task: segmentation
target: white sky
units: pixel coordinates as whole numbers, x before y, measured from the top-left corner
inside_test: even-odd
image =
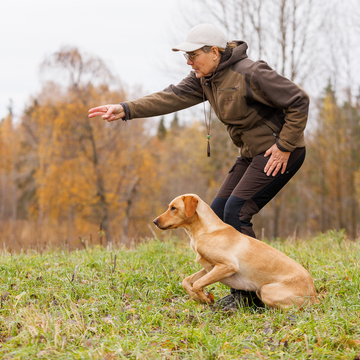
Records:
[[[165,66],[172,63],[179,64],[179,58],[183,55],[171,51],[171,47],[184,39],[188,29],[182,22],[180,10],[184,8],[187,0],[0,0],[0,119],[5,117],[8,112],[7,108],[12,98],[15,119],[20,116],[31,95],[35,95],[41,89],[41,80],[39,72],[39,66],[46,56],[58,51],[64,45],[74,46],[91,55],[99,56],[122,81],[131,88],[141,85],[144,93],[160,90],[173,82],[177,82],[190,71],[183,58],[183,69],[175,75]]]
[[[40,92],[41,82],[39,66],[47,56],[59,50],[63,46],[73,46],[88,54],[100,57],[130,90],[141,87],[144,94],[160,90],[170,84],[179,82],[190,70],[181,53],[171,51],[172,47],[183,40],[191,26],[185,23],[185,8],[187,21],[192,14],[194,0],[0,0],[0,120],[8,114],[8,107],[12,99],[15,120],[19,119],[30,98]],[[351,43],[347,42],[345,45],[341,44],[340,51],[348,51],[350,60],[355,63],[357,58],[349,51]],[[352,66],[354,81],[357,92],[358,67]],[[354,25],[343,27],[353,33]],[[352,0],[341,7],[355,3],[360,0]],[[322,90],[326,85],[326,80],[319,86]],[[200,18],[204,20],[204,12],[200,10]],[[358,39],[354,35],[346,38]],[[353,40],[352,44],[356,47],[357,42]]]

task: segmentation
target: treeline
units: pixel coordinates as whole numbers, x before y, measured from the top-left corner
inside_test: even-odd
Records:
[[[43,64],[49,70],[60,69],[67,80],[62,85],[49,81],[25,110],[18,124],[13,123],[11,108],[7,117],[0,121],[0,226],[2,246],[12,249],[34,247],[41,249],[48,245],[73,248],[95,244],[105,245],[111,243],[130,245],[155,234],[152,219],[165,210],[170,200],[183,193],[197,193],[209,204],[239,152],[230,140],[223,125],[217,119],[211,122],[211,158],[206,158],[206,134],[202,118],[184,124],[175,113],[171,124],[166,126],[163,118],[156,124],[153,119],[110,122],[87,118],[88,109],[100,104],[124,101],[128,97],[123,88],[112,88],[111,81],[104,82],[105,74],[109,74],[101,60],[86,56],[75,49],[64,48]],[[318,101],[315,125],[307,130],[307,158],[301,170],[271,203],[258,214],[254,222],[257,237],[271,237],[306,236],[330,229],[344,229],[350,238],[359,238],[360,170],[360,100],[340,102],[330,85],[325,88],[323,97]]]

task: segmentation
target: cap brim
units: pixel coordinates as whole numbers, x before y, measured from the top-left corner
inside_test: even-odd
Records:
[[[186,42],[183,42],[173,48],[172,47],[172,51],[177,51],[192,52],[197,50],[205,46],[205,44],[198,44]]]

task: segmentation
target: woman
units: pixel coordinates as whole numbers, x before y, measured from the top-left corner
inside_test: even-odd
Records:
[[[171,85],[162,91],[125,103],[100,106],[89,110],[89,117],[102,116],[103,120],[111,121],[156,116],[178,111],[208,100],[220,121],[224,123],[233,142],[240,150],[240,155],[234,163],[211,205],[216,214],[227,223],[231,225],[244,234],[255,237],[251,221],[253,216],[271,200],[292,177],[301,166],[305,157],[304,131],[308,117],[309,97],[302,88],[276,72],[263,61],[252,61],[246,56],[247,44],[242,41],[227,41],[222,31],[210,24],[202,24],[191,29],[184,42],[172,49],[174,51],[183,51],[188,64],[194,70],[177,85]],[[236,307],[238,302],[249,301],[251,293],[232,290],[232,294],[222,299],[218,303],[228,308]],[[208,131],[208,140],[210,135],[210,121],[207,125]]]

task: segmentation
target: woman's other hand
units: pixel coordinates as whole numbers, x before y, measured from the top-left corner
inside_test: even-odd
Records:
[[[264,170],[267,176],[276,176],[279,171],[281,170],[281,174],[285,174],[284,173],[286,169],[289,157],[291,153],[289,152],[284,152],[280,150],[279,149],[275,143],[274,145],[265,152],[265,157],[267,157],[271,155],[269,160],[268,160]]]
[[[119,104],[108,104],[110,105],[105,105],[96,107],[89,110],[89,112],[88,117],[91,118],[99,116],[101,116],[103,120],[105,120],[109,122],[121,119],[126,116],[123,107]]]

